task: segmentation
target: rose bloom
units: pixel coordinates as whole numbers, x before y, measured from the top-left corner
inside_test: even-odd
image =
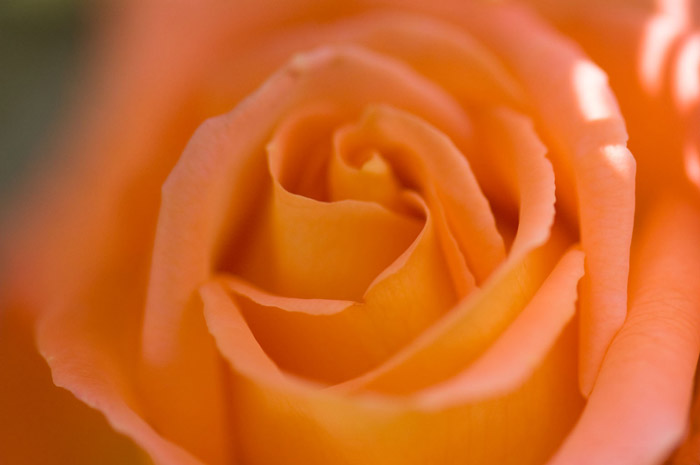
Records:
[[[700,464],[700,407],[691,407],[700,342],[700,76],[700,41],[692,2],[534,1],[525,3],[439,0],[183,2],[136,1],[104,4],[92,50],[94,60],[52,167],[39,175],[3,225],[0,336],[0,464],[116,463],[199,464]]]

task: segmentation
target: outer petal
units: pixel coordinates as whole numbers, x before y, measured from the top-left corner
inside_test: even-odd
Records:
[[[629,249],[633,227],[635,161],[624,145],[627,138],[623,122],[602,71],[582,57],[578,51],[555,35],[542,23],[519,9],[495,9],[492,14],[481,16],[475,14],[459,17],[481,39],[504,57],[520,79],[525,90],[529,94],[538,125],[544,133],[546,144],[552,147],[555,166],[563,162],[571,167],[576,184],[582,245],[586,256],[586,268],[581,299],[581,383],[583,392],[589,392],[608,344],[623,322],[626,312],[626,295]],[[528,47],[521,47],[522,37],[528,37]],[[562,70],[552,74],[552,69]]]
[[[645,220],[641,236],[636,239],[628,318],[607,353],[594,389],[580,420],[550,465],[602,464],[607,463],[637,465],[661,463],[681,439],[685,429],[700,345],[700,272],[700,212],[697,206],[673,199],[657,204]]]
[[[129,440],[112,430],[101,415],[83,404],[66,391],[53,385],[48,367],[37,351],[33,339],[32,320],[17,309],[4,302],[0,311],[0,395],[0,463],[16,465],[61,465],[69,463],[77,465],[106,464],[147,464],[151,461]]]

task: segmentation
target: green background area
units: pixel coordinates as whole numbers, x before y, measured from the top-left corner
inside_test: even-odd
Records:
[[[42,143],[46,141],[50,129],[61,115],[69,100],[68,91],[72,79],[76,77],[80,60],[82,40],[85,34],[85,16],[80,0],[1,0],[0,5],[0,209],[8,205],[21,183],[42,161],[45,154],[41,153]]]

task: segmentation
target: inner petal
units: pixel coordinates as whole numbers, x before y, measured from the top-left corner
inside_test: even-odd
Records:
[[[376,369],[336,387],[341,390],[368,390],[386,393],[399,394],[411,393],[454,376],[470,364],[492,344],[512,322],[533,297],[571,241],[566,232],[555,225],[551,236],[546,244],[521,257],[513,256],[479,289],[460,301],[449,313],[390,359]],[[422,373],[416,378],[415,373]]]
[[[204,359],[218,366],[211,338],[197,323],[202,315],[189,303],[195,301],[193,291],[217,270],[228,270],[223,251],[250,253],[231,241],[244,232],[257,232],[256,224],[251,222],[249,212],[255,209],[261,215],[270,207],[272,194],[263,148],[274,130],[294,109],[313,102],[332,100],[355,114],[369,103],[386,102],[420,115],[448,134],[468,136],[470,126],[463,110],[444,91],[395,59],[352,47],[323,48],[299,56],[272,76],[258,91],[253,93],[232,112],[207,121],[195,134],[162,188],[161,205],[152,256],[152,265],[142,331],[142,362],[139,368],[144,384],[152,388],[144,396],[144,403],[155,406],[147,413],[160,426],[166,425],[173,414],[200,403],[187,387],[197,383],[181,384],[191,373],[200,370]],[[162,392],[169,392],[178,402],[164,400]],[[265,198],[257,202],[258,192]]]
[[[402,189],[400,182],[395,176],[391,167],[378,150],[374,149],[369,149],[361,154],[361,162],[358,167],[348,163],[337,149],[333,151],[328,174],[328,188],[330,199],[334,201],[348,199],[374,201],[383,205],[390,209],[398,211],[406,211],[407,206],[401,195]]]
[[[457,300],[457,292],[452,282],[430,213],[423,201],[414,194],[408,198],[424,211],[427,219],[420,235],[403,254],[380,274],[369,287],[361,302],[317,299],[304,299],[277,295],[255,287],[235,277],[226,277],[227,286],[236,297],[236,302],[259,343],[272,359],[284,370],[308,378],[330,383],[340,382],[357,376],[377,366],[423,331],[454,305]]]
[[[338,114],[305,109],[290,116],[275,133],[268,146],[269,166],[272,180],[270,195],[256,225],[252,227],[246,239],[237,248],[238,258],[230,270],[270,292],[292,297],[338,299],[360,301],[370,283],[414,241],[422,227],[422,219],[397,213],[377,203],[351,199],[329,202],[318,200],[326,197],[324,190],[329,153],[323,142],[324,129],[337,118]],[[289,191],[281,182],[312,194],[316,199]]]
[[[483,281],[505,258],[505,249],[487,200],[482,193],[466,159],[449,138],[419,118],[387,106],[377,106],[369,109],[357,125],[350,126],[337,133],[335,144],[341,153],[364,152],[370,147],[376,147],[391,164],[403,184],[421,193],[430,207],[443,213],[461,251],[470,269],[478,281]],[[453,268],[460,265],[452,263]]]

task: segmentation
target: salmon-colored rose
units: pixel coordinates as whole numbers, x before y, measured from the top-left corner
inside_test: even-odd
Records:
[[[66,138],[60,168],[47,174],[3,240],[6,267],[0,346],[2,359],[0,461],[11,463],[122,463],[195,464],[662,463],[684,437],[700,340],[700,220],[683,171],[664,164],[689,145],[656,113],[628,117],[659,131],[655,136],[630,123],[632,149],[640,148],[639,213],[635,224],[635,162],[627,147],[627,129],[603,70],[525,5],[471,1],[353,1],[287,0],[280,2],[135,2],[112,6],[82,111]],[[687,127],[692,120],[687,86],[670,113]],[[546,17],[570,34],[557,8],[537,4]],[[55,383],[75,395],[79,402],[52,385],[32,344],[33,337]],[[586,52],[597,55],[585,40],[604,36],[593,27],[579,31]],[[616,48],[641,42],[621,33]],[[624,57],[613,64],[629,75],[632,65]],[[622,95],[623,115],[636,106]],[[668,150],[661,154],[662,136],[670,134]],[[621,94],[632,87],[612,82]]]

